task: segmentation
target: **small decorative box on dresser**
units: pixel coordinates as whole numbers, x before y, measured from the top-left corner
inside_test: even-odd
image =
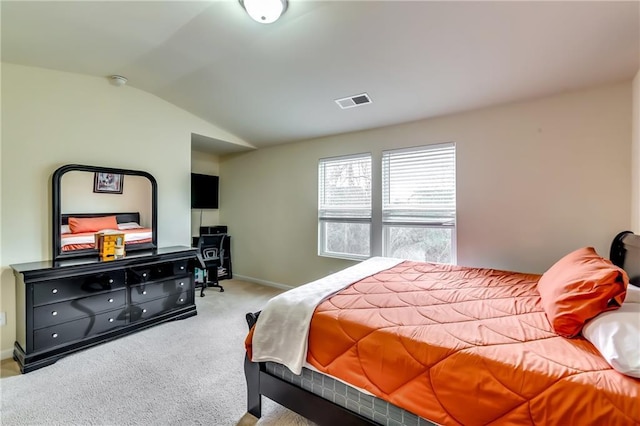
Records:
[[[38,262],[12,265],[16,278],[17,324],[17,338],[14,349],[14,357],[24,373],[46,366],[71,353],[166,321],[186,318],[196,314],[194,295],[193,270],[197,263],[196,250],[188,247],[171,247],[128,254],[125,258],[112,261],[101,261],[96,258]]]

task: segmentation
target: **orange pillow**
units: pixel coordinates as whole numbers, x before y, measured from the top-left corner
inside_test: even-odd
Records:
[[[79,218],[69,217],[68,221],[70,229],[72,233],[95,232],[106,229],[118,229],[117,224],[116,216],[102,216],[104,217],[84,218]]]
[[[586,247],[567,254],[542,275],[538,283],[538,290],[541,296],[542,305],[547,317],[556,333],[565,337],[574,337],[580,333],[584,324],[602,312],[613,309],[617,309],[625,298],[629,278],[625,271],[614,265],[610,261],[599,256],[592,247]]]

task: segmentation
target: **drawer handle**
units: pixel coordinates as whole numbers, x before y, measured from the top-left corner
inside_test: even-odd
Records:
[[[53,290],[52,288],[52,293],[55,294],[59,291],[57,290],[59,289],[55,288]]]
[[[147,273],[143,273],[142,276],[145,277],[147,276]]]
[[[180,282],[180,286],[184,286],[184,282]]]
[[[111,323],[115,321],[114,320],[113,318],[109,318],[109,320],[107,320]]]
[[[109,298],[108,301],[109,303],[113,303],[114,299],[113,301],[113,298]]]
[[[182,298],[179,299],[180,302],[184,302],[184,299]]]
[[[184,270],[186,268],[184,266],[180,266],[180,270]]]
[[[145,295],[148,293],[145,291],[143,291],[142,294]]]
[[[58,334],[57,333],[53,333],[52,335],[52,339],[53,337],[54,339],[58,337]]]
[[[109,279],[108,283],[109,281],[109,284],[111,284],[115,281],[113,279]]]
[[[56,311],[52,311],[52,316],[57,316],[58,312]]]
[[[147,312],[147,309],[143,309],[142,312],[145,313]]]

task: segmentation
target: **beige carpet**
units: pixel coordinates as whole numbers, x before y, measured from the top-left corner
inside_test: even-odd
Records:
[[[310,426],[315,425],[312,422],[283,407],[278,405],[270,400],[264,399],[263,406],[263,415],[259,420],[247,413],[241,418],[237,424],[237,426]]]
[[[313,424],[263,397],[263,417],[259,420],[246,413],[246,388],[243,371],[244,341],[247,331],[244,314],[261,309],[269,298],[279,293],[277,289],[234,280],[224,280],[225,293],[210,289],[204,298],[196,297],[198,315],[189,319],[167,323],[80,352],[62,359],[54,364],[24,375],[11,375],[16,363],[3,361],[0,383],[0,425],[205,425],[236,426],[307,426]]]

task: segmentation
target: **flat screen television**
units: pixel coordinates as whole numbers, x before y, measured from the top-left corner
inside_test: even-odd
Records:
[[[192,173],[191,176],[191,208],[200,209],[219,209],[219,177],[216,176]]]

